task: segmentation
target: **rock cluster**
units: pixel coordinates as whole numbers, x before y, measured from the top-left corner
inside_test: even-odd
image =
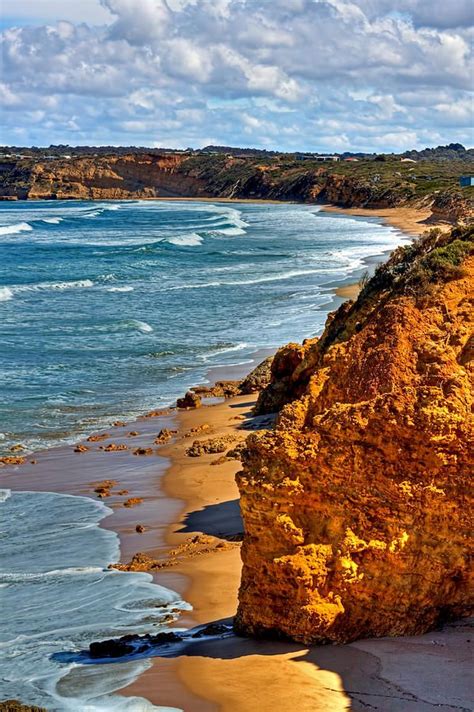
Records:
[[[242,552],[243,564],[236,629],[244,634],[288,636],[304,643],[353,640],[362,637],[421,633],[445,619],[467,615],[473,610],[473,582],[469,559],[472,549],[473,508],[471,479],[474,469],[473,423],[473,229],[427,238],[397,253],[370,281],[356,303],[347,303],[330,317],[322,337],[302,345],[291,345],[278,352],[272,367],[272,384],[259,396],[259,412],[281,408],[275,431],[250,435],[243,453],[244,469],[237,475],[245,533]]]

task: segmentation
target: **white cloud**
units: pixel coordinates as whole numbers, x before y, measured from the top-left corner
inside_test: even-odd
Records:
[[[79,2],[51,0],[2,0],[2,14],[4,18],[9,18],[19,21],[26,21],[33,24],[39,22],[54,22],[62,20],[73,22],[86,22],[90,25],[111,23],[112,16],[101,4],[100,0],[83,0]]]
[[[15,136],[20,124],[31,142],[50,143],[54,126],[62,141],[151,143],[198,145],[208,136],[220,143],[252,143],[291,149],[371,149],[398,149],[432,136],[472,143],[469,91],[472,87],[472,50],[469,43],[468,4],[462,0],[399,0],[396,14],[391,0],[148,0],[84,0],[80,3],[59,3],[52,0],[7,0],[7,14],[19,18],[21,26],[3,32],[3,85],[5,136]],[[29,110],[46,111],[42,125],[35,123]],[[37,25],[38,15],[55,24]]]

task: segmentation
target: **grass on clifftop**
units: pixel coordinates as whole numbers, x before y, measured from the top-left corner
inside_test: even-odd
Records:
[[[401,247],[394,251],[389,260],[377,268],[374,275],[363,287],[359,298],[364,299],[373,295],[377,292],[391,290],[417,296],[422,296],[432,292],[438,284],[461,277],[463,273],[463,262],[467,256],[474,253],[474,225],[462,227],[455,227],[449,232],[444,232],[438,229],[433,230],[417,239],[409,246]]]

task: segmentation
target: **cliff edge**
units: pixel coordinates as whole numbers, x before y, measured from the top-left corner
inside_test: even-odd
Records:
[[[398,249],[363,288],[357,302],[347,302],[331,315],[321,338],[283,347],[273,360],[271,384],[259,395],[258,413],[280,410],[275,431],[249,436],[243,458],[243,470],[237,475],[245,533],[242,552],[243,564],[236,629],[243,634],[285,636],[305,643],[346,642],[362,637],[420,634],[444,620],[467,615],[473,610],[472,570],[469,565],[473,505],[470,478],[474,470],[473,425],[473,320],[474,230],[471,226],[444,233],[433,231],[408,247]]]

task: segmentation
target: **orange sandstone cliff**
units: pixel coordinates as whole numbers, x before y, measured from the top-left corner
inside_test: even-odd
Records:
[[[473,424],[473,277],[474,273],[473,228],[454,229],[450,234],[431,233],[410,247],[400,248],[364,287],[356,303],[348,302],[330,317],[321,338],[282,348],[273,362],[271,384],[259,395],[258,412],[280,411],[275,432],[249,435],[243,469],[237,476],[245,528],[242,577],[235,628],[243,634],[287,636],[304,643],[345,642],[361,637],[420,634],[443,620],[468,615],[473,609],[473,580],[469,560],[473,505],[470,479],[474,471]]]

